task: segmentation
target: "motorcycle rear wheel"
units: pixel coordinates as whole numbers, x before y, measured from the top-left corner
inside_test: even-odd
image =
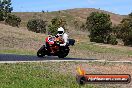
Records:
[[[59,54],[61,55],[58,55],[59,58],[64,58],[66,56]]]
[[[67,56],[69,52],[69,49],[68,51],[62,50],[61,50],[58,55],[59,58],[63,58]]]

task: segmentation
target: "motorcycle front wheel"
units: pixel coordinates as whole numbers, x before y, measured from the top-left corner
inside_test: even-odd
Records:
[[[39,57],[41,57],[45,56],[44,52],[45,50],[45,46],[44,45],[38,50],[37,55]]]

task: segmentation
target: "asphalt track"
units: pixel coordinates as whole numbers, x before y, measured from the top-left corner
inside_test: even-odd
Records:
[[[67,62],[65,61],[70,62],[108,62],[117,63],[115,62],[120,63],[128,63],[126,62],[131,63],[132,63],[132,61],[110,61],[102,60],[94,59],[90,58],[92,59],[88,58],[85,59],[81,58],[60,58],[51,56],[47,56],[40,58],[36,56],[28,55],[22,55],[8,54],[0,54],[0,63],[14,63],[29,62],[65,62],[63,61]]]

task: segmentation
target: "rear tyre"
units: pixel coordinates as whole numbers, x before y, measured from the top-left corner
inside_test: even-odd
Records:
[[[44,45],[38,50],[37,55],[39,57],[41,57],[45,56],[45,50],[46,52],[45,47]]]
[[[58,57],[60,58],[64,58],[65,56],[61,54],[59,54]]]
[[[67,56],[69,52],[69,47],[61,47],[60,52],[59,50],[58,56],[59,58],[63,58]]]

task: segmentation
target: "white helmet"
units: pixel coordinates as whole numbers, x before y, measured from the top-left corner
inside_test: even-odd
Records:
[[[64,33],[64,29],[61,27],[59,28],[58,29],[58,34],[61,35]]]

